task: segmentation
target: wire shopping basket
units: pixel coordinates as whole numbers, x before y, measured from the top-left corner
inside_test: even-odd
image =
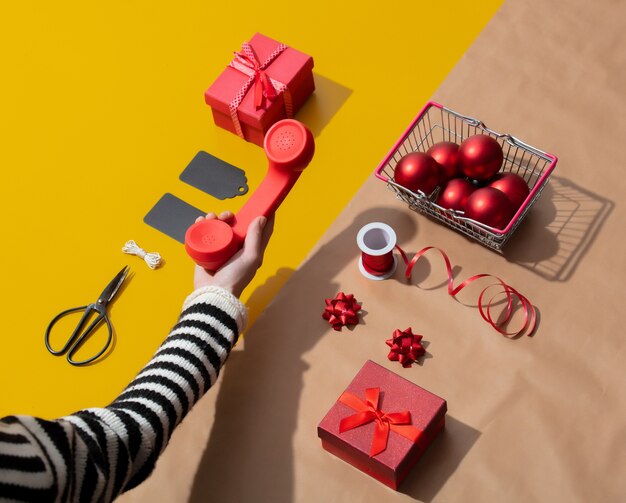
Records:
[[[376,177],[385,182],[390,190],[396,193],[397,197],[408,204],[410,209],[423,213],[495,250],[500,250],[520,224],[540,195],[557,163],[557,157],[529,145],[511,135],[499,133],[489,128],[479,120],[462,115],[433,101],[427,103],[375,171]],[[530,190],[529,195],[504,229],[497,229],[463,216],[463,212],[447,209],[436,203],[439,187],[427,195],[420,191],[415,193],[394,182],[394,171],[397,164],[404,155],[416,151],[425,152],[437,142],[450,141],[459,144],[466,138],[476,134],[486,134],[497,140],[504,152],[504,160],[500,173],[511,172],[523,177]]]

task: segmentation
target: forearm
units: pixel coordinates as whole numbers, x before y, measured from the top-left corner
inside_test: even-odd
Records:
[[[247,322],[246,310],[239,300],[224,290],[211,287],[196,290],[185,302],[179,320],[152,359],[122,393],[107,409],[122,422],[129,438],[129,448],[132,444],[131,435],[135,436],[138,429],[141,433],[141,442],[131,452],[132,462],[130,467],[132,474],[128,485],[134,486],[143,480],[151,471],[156,460],[167,444],[174,429],[182,420],[193,406],[216,381],[218,374],[237,338]]]
[[[201,396],[214,384],[218,374],[246,321],[246,311],[242,304],[225,290],[208,287],[196,291],[186,300],[179,320],[154,356],[118,398],[107,407],[88,409],[55,421],[45,421],[30,417],[7,418],[0,423],[0,496],[24,494],[26,500],[68,499],[81,501],[110,500],[125,490],[134,487],[148,476],[175,428]],[[14,457],[3,456],[5,450],[13,456],[22,452],[32,459],[32,465],[21,471],[14,468]]]

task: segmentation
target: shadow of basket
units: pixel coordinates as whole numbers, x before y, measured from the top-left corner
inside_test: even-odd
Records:
[[[542,197],[528,215],[526,220],[504,249],[503,254],[509,261],[517,263],[550,281],[566,281],[572,276],[580,262],[596,238],[606,220],[614,207],[614,203],[564,178],[552,175]]]

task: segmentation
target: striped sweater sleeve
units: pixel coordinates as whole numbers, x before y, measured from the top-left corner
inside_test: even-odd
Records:
[[[197,290],[187,298],[177,323],[153,357],[119,396],[108,407],[86,409],[56,420],[48,420],[27,416],[10,416],[0,420],[0,501],[110,501],[123,492],[139,484],[151,473],[160,454],[165,448],[173,431],[193,406],[215,382],[219,372],[247,321],[247,310],[236,297],[221,288],[206,287]]]

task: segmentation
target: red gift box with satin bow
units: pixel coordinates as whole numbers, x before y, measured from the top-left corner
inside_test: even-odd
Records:
[[[318,426],[318,435],[321,439],[323,448],[391,488],[396,489],[435,437],[444,428],[447,405],[445,400],[371,361],[367,361]]]
[[[312,57],[263,35],[257,33],[237,51],[228,66],[205,92],[205,102],[211,107],[215,124],[228,130],[247,140],[262,146],[265,134],[270,127],[279,120],[292,117],[301,107],[314,90],[313,68],[314,64]]]

